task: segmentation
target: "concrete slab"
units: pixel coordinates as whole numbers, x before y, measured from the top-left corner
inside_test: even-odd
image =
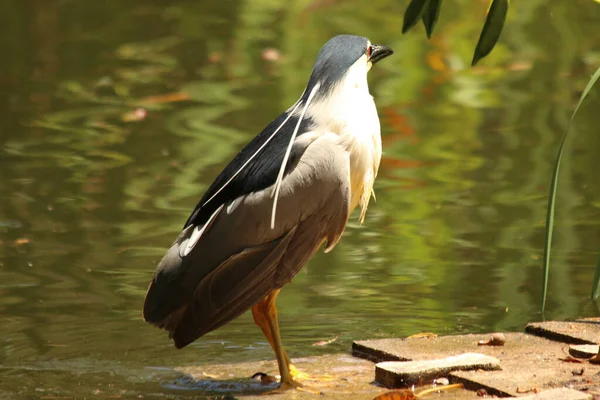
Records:
[[[589,369],[578,364],[565,363],[561,365],[537,365],[528,362],[521,368],[511,365],[502,364],[504,370],[495,372],[477,371],[459,371],[450,373],[449,377],[450,383],[463,383],[466,390],[478,390],[482,388],[489,394],[501,397],[512,396],[516,397],[546,389],[560,387],[568,387],[600,395],[600,382],[597,375],[598,371]],[[579,377],[574,374],[580,372],[584,367],[584,375]]]
[[[502,356],[524,352],[531,353],[532,349],[539,347],[543,349],[549,342],[544,339],[522,333],[505,333],[505,346],[480,346],[477,342],[490,340],[490,334],[475,334],[419,338],[397,339],[383,339],[355,341],[352,348],[353,355],[378,362],[387,361],[400,361],[427,360],[446,357],[471,351],[499,358],[502,362]],[[556,344],[554,348],[561,349],[560,345]],[[537,353],[544,353],[540,349]]]
[[[488,340],[491,335],[465,335],[428,338],[404,339],[386,339],[362,341],[353,343],[353,354],[378,361],[399,360],[428,360],[456,355],[466,351],[477,352],[498,358],[502,371],[463,371],[449,373],[450,383],[463,383],[467,389],[476,390],[484,387],[490,395],[507,396],[521,396],[534,389],[541,390],[546,388],[567,387],[589,391],[600,395],[600,366],[589,364],[576,364],[560,360],[568,357],[568,348],[565,344],[522,333],[505,333],[505,346],[477,346],[479,340]],[[586,369],[581,377],[577,375],[582,368]]]
[[[439,359],[419,361],[410,361],[406,362],[398,361],[393,361],[383,362],[376,364],[375,377],[376,382],[387,387],[392,388],[410,387],[412,385],[420,385],[432,383],[435,378],[448,376],[451,371],[463,370],[496,370],[500,369],[499,360],[493,357],[477,353],[464,353],[459,355]]]
[[[528,333],[546,338],[555,341],[573,344],[600,344],[600,318],[587,318],[571,321],[552,321],[529,323],[524,330]]]
[[[521,400],[592,400],[592,395],[581,392],[576,390],[565,388],[558,388],[544,391],[533,395],[525,396],[518,398]]]

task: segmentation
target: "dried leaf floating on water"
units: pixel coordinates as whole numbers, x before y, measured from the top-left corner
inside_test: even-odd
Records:
[[[339,335],[337,335],[331,339],[318,341],[312,344],[312,346],[325,346],[330,344],[336,341],[339,337]]]
[[[141,100],[142,103],[159,104],[178,102],[186,101],[190,100],[190,94],[183,92],[175,92],[171,93],[150,96],[142,99]]]
[[[135,122],[144,120],[147,116],[147,111],[143,108],[138,108],[134,110],[126,113],[122,115],[121,120],[124,122]]]
[[[281,53],[278,49],[272,48],[266,48],[261,52],[261,56],[264,61],[272,62],[276,62],[281,60],[282,56],[281,57]]]

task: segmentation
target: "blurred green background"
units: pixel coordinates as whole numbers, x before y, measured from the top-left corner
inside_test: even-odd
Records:
[[[176,366],[275,358],[248,314],[177,352],[164,333],[140,320],[143,295],[156,265],[207,186],[234,155],[272,119],[293,104],[304,88],[318,50],[330,37],[342,33],[358,34],[394,48],[397,53],[371,70],[369,83],[381,117],[384,154],[376,187],[377,202],[371,204],[363,227],[355,214],[341,242],[331,254],[318,254],[279,296],[283,339],[292,358],[348,350],[353,339],[411,335],[422,331],[449,334],[522,329],[527,321],[540,320],[543,232],[548,187],[557,148],[579,94],[600,63],[600,4],[592,0],[514,0],[499,45],[475,68],[468,67],[485,17],[488,0],[455,0],[444,3],[434,36],[427,41],[422,25],[402,36],[400,32],[407,0],[106,0],[1,0],[0,15],[0,393],[12,396],[174,395],[163,384],[177,376]],[[547,317],[558,319],[600,315],[595,304],[587,300],[600,244],[600,89],[595,88],[578,114],[573,140],[562,166]],[[323,348],[311,344],[338,335],[339,340]]]

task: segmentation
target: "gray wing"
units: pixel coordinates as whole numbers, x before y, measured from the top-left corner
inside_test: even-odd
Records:
[[[350,211],[350,171],[348,154],[338,143],[338,135],[330,134],[303,134],[294,144],[294,153],[299,155],[288,167],[280,189],[275,227],[271,229],[270,220],[273,203],[272,187],[240,197],[218,209],[204,227],[189,226],[181,234],[161,261],[147,292],[144,307],[144,319],[168,331],[176,346],[180,348],[242,314],[267,295],[291,280],[325,240],[331,250],[343,233]]]

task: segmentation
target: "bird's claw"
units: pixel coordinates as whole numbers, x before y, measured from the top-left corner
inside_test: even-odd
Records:
[[[289,373],[293,381],[304,380],[311,380],[311,376],[309,374],[299,371],[294,365],[290,364],[288,370],[289,368]]]

